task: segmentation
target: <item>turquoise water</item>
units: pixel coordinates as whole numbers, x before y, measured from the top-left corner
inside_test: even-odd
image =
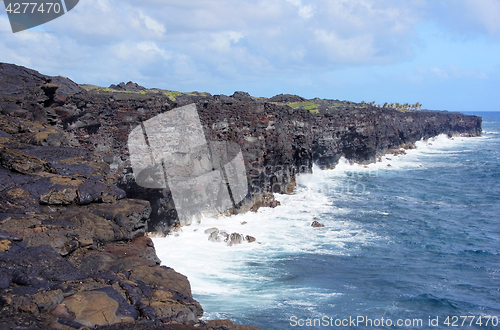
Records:
[[[418,142],[418,148],[403,156],[386,156],[382,162],[364,167],[343,162],[331,171],[314,170],[314,174],[300,176],[297,191],[292,196],[276,195],[282,206],[253,213],[226,218],[204,219],[200,225],[185,228],[177,237],[155,238],[158,254],[165,264],[188,276],[196,299],[203,305],[206,318],[229,318],[238,323],[258,326],[264,329],[290,329],[300,327],[308,329],[338,328],[353,329],[420,329],[439,328],[500,329],[500,240],[500,113],[479,113],[483,118],[483,137],[449,139],[441,136],[433,140]],[[203,232],[209,226],[255,236],[259,242],[230,247],[208,241]],[[325,228],[311,228],[313,219],[323,223]],[[187,247],[181,252],[171,253],[180,245]]]

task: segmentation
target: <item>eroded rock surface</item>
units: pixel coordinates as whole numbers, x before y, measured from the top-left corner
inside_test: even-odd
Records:
[[[17,74],[29,80],[25,86],[13,74],[8,80],[28,89],[1,86],[1,92],[12,92],[22,108],[16,110],[3,104],[0,119],[0,322],[3,328],[70,329],[118,324],[125,330],[124,324],[133,324],[142,320],[162,323],[196,324],[203,313],[201,306],[192,298],[190,285],[186,277],[169,268],[161,266],[151,239],[145,236],[151,209],[149,201],[126,198],[126,192],[116,187],[114,179],[110,175],[110,168],[95,151],[79,147],[62,127],[52,126],[44,120],[37,121],[37,116],[25,116],[25,110],[31,113],[56,97],[59,86],[48,83],[48,78],[18,69]],[[36,92],[37,84],[41,92]]]
[[[130,132],[143,122],[165,112],[194,102],[208,141],[233,141],[242,150],[250,192],[229,214],[279,206],[272,193],[292,193],[297,174],[311,172],[313,162],[324,168],[334,167],[342,156],[357,162],[372,162],[385,153],[399,154],[418,140],[440,134],[474,136],[481,135],[481,118],[454,113],[425,111],[405,112],[335,100],[309,100],[293,95],[279,95],[270,99],[253,97],[241,91],[231,96],[149,90],[130,82],[111,86],[105,89],[94,86],[81,86],[64,77],[50,77],[20,66],[0,63],[0,323],[19,328],[46,329],[74,329],[97,326],[107,329],[189,329],[191,325],[212,329],[251,329],[228,321],[198,322],[203,310],[192,298],[189,283],[185,277],[166,267],[160,267],[151,240],[145,236],[146,230],[168,232],[179,225],[169,188],[155,189],[139,187],[133,177],[127,143]],[[253,237],[218,230],[207,233],[214,241],[221,240],[234,244],[255,241]]]

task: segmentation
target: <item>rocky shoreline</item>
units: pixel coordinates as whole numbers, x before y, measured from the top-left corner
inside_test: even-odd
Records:
[[[80,329],[96,327],[103,329],[258,329],[250,326],[233,325],[229,320],[200,321],[204,309],[192,297],[190,285],[186,277],[165,266],[161,266],[147,232],[168,233],[184,225],[177,217],[169,189],[143,188],[136,184],[132,172],[127,144],[129,133],[141,123],[162,113],[184,105],[195,103],[208,140],[223,140],[237,143],[243,152],[250,194],[228,213],[237,213],[278,206],[271,193],[292,193],[297,174],[311,172],[314,162],[323,168],[333,168],[342,156],[352,161],[369,163],[386,153],[400,153],[418,140],[441,134],[475,136],[481,135],[481,118],[457,113],[428,111],[403,112],[337,100],[307,100],[291,95],[279,95],[269,99],[252,97],[242,91],[229,96],[200,93],[180,93],[155,89],[146,89],[133,83],[112,85],[108,88],[77,84],[64,77],[50,77],[20,66],[0,63],[0,329]]]

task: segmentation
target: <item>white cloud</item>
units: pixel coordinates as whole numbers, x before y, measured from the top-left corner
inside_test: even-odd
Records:
[[[242,37],[243,39],[243,34],[239,32],[233,31],[220,31],[222,32],[211,33],[210,35],[213,40],[210,47],[220,52],[227,52],[231,50],[231,45],[236,44]]]
[[[165,26],[143,12],[143,10],[138,10],[137,15],[138,13],[138,18],[150,32],[152,32],[158,36],[162,36],[166,31]]]
[[[500,1],[496,0],[466,0],[466,5],[477,21],[480,24],[484,27],[486,31],[492,35],[500,36]]]
[[[321,49],[332,62],[357,63],[370,62],[374,55],[373,43],[369,35],[361,36],[357,36],[352,38],[344,39],[340,37],[334,32],[328,32],[324,30],[315,30],[315,39],[319,45],[318,49]]]
[[[457,66],[451,65],[453,66],[447,66],[442,68],[436,67],[430,67],[428,70],[429,72],[437,77],[442,80],[457,79],[467,78],[478,79],[488,79],[487,73],[476,70],[470,70],[461,68]]]
[[[445,25],[456,33],[467,36],[475,36],[485,34],[494,38],[500,38],[500,1],[496,0],[439,0],[431,3],[431,10],[430,14],[435,17],[435,21]]]
[[[298,15],[304,19],[309,19],[313,17],[314,15],[314,6],[310,5],[303,5],[301,0],[285,0],[288,2],[297,7],[298,7]]]
[[[431,20],[447,26],[458,33],[465,33],[465,27],[475,35],[500,36],[500,0],[274,0],[235,1],[231,0],[141,0],[84,0],[69,13],[47,24],[41,28],[53,33],[23,34],[3,34],[0,40],[0,60],[30,66],[44,73],[67,75],[80,82],[111,83],[132,80],[153,87],[172,88],[172,84],[184,86],[205,81],[219,81],[230,85],[236,81],[256,81],[294,75],[301,76],[343,68],[401,63],[412,59],[415,46],[420,42],[416,30],[418,24]],[[455,69],[429,65],[423,76],[438,79],[451,79],[460,75]],[[7,20],[3,15],[0,19],[0,29],[11,30]]]
[[[429,67],[424,67],[418,66],[411,72],[406,72],[406,78],[409,82],[422,84],[421,83],[440,81],[441,82],[458,80],[463,79],[478,81],[490,79],[488,73],[478,70],[473,70],[462,68],[458,66],[452,65],[448,66],[440,67],[435,66]]]
[[[398,62],[411,56],[411,46],[415,39],[412,32],[418,17],[414,8],[408,5],[422,0],[409,0],[403,5],[393,0],[315,0],[283,0],[271,1],[263,0],[236,2],[229,0],[208,0],[176,1],[144,0],[140,2],[129,0],[88,0],[80,2],[70,13],[45,25],[44,29],[53,33],[38,40],[17,34],[0,41],[2,48],[0,60],[29,65],[41,71],[71,76],[77,81],[90,76],[92,71],[101,76],[100,80],[118,79],[143,80],[157,81],[164,85],[175,80],[196,81],[202,76],[227,80],[236,79],[259,79],[302,71],[329,70],[333,68]],[[66,72],[57,72],[56,68],[61,66],[63,62]]]
[[[314,7],[312,6],[302,6],[299,10],[299,16],[305,19],[309,19],[313,17],[314,15]]]
[[[3,33],[8,33],[12,31],[11,28],[9,21],[7,17],[7,16],[0,15],[0,32]]]

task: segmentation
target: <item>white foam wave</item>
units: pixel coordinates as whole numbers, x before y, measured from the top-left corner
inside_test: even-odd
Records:
[[[445,136],[440,136],[428,141],[417,141],[417,149],[407,150],[405,155],[399,156],[385,155],[380,162],[367,165],[352,164],[343,158],[333,170],[321,170],[315,166],[312,174],[302,174],[297,177],[297,187],[293,195],[275,195],[282,205],[275,208],[260,208],[257,213],[252,212],[229,217],[203,218],[201,223],[181,228],[180,232],[164,238],[154,237],[153,239],[158,255],[164,264],[187,276],[192,286],[193,295],[207,308],[209,317],[216,317],[221,310],[203,301],[209,296],[222,302],[232,301],[247,307],[257,302],[270,308],[278,303],[280,294],[279,289],[262,290],[262,285],[273,282],[278,277],[287,274],[277,274],[268,268],[275,262],[283,262],[305,253],[331,255],[349,255],[364,246],[390,239],[386,237],[380,237],[348,219],[352,209],[333,206],[332,198],[363,198],[354,194],[341,196],[336,189],[353,179],[379,175],[381,171],[390,171],[431,166],[436,154],[449,153],[449,155],[470,150],[469,138],[459,138],[449,139]],[[235,232],[255,237],[257,242],[228,246],[227,244],[210,242],[204,231],[212,226],[230,233]],[[310,223],[314,220],[321,222],[325,228],[312,228]],[[385,216],[390,215],[381,211],[380,215]]]
[[[350,163],[346,158],[341,158],[337,165],[330,175],[331,177],[340,176],[352,176],[353,178],[367,176],[378,176],[381,172],[434,167],[444,165],[436,161],[436,157],[445,154],[449,156],[470,152],[474,141],[477,141],[483,137],[454,137],[450,138],[444,134],[427,140],[420,140],[415,143],[416,149],[401,150],[406,154],[398,155],[386,154],[380,158],[377,162],[364,165],[365,164]],[[323,174],[324,178],[329,175]]]
[[[260,208],[257,213],[252,212],[229,217],[203,218],[201,223],[182,228],[180,232],[163,238],[157,237],[153,238],[157,253],[163,264],[187,276],[191,283],[194,296],[203,303],[203,296],[231,296],[252,292],[252,296],[262,299],[257,288],[264,283],[272,282],[276,274],[265,271],[271,262],[284,260],[307,253],[319,255],[348,255],[363,245],[379,239],[375,234],[361,228],[349,220],[336,220],[336,215],[348,215],[351,210],[333,207],[328,196],[321,192],[320,185],[331,176],[331,172],[315,169],[314,174],[302,175],[298,178],[299,185],[293,195],[275,195],[282,204],[276,208]],[[230,233],[235,232],[255,237],[257,242],[229,246],[224,243],[210,242],[204,231],[212,226]],[[312,228],[311,224],[314,219],[324,224],[325,228]],[[276,303],[274,299],[268,299],[269,303]],[[261,294],[270,294],[268,291]]]

